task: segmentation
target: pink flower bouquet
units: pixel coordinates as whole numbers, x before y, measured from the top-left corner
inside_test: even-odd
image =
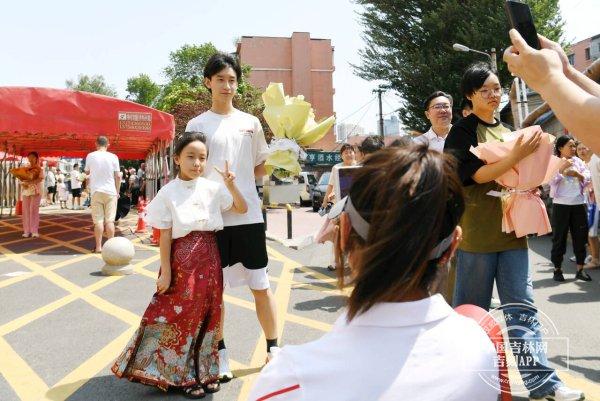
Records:
[[[547,133],[543,133],[540,126],[532,126],[505,135],[502,142],[485,142],[469,150],[487,164],[495,163],[505,158],[512,150],[519,136],[523,134],[523,142],[538,132],[542,133],[540,144],[535,152],[523,159],[495,181],[506,188],[500,193],[489,193],[493,196],[501,196],[503,201],[503,210],[502,229],[506,234],[514,231],[517,238],[530,234],[544,235],[552,231],[545,206],[541,199],[537,187],[546,183],[558,172],[562,162],[560,158],[553,155],[553,137]]]

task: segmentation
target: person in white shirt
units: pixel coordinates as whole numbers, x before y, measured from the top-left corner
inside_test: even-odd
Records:
[[[599,179],[598,172],[592,172],[592,167],[597,168],[592,163],[592,157],[594,156],[590,149],[582,142],[577,142],[576,156],[580,158],[585,164],[590,174],[590,181],[584,189],[585,202],[587,207],[588,215],[588,223],[589,227],[588,236],[588,242],[589,254],[586,258],[584,268],[593,268],[600,267],[599,245],[598,236],[598,210],[595,195],[593,181]]]
[[[83,178],[82,179],[82,174],[79,169],[79,165],[77,162],[73,167],[70,178],[71,183],[72,203],[72,209],[77,210],[81,209],[81,190]]]
[[[335,170],[341,167],[346,167],[353,166],[357,164],[356,157],[356,153],[353,146],[346,143],[341,146],[340,151],[339,150],[342,160],[342,162],[335,165],[332,168],[326,192],[324,195],[321,207],[326,208],[328,203],[333,202],[333,193],[335,186],[335,182],[337,175],[335,174]]]
[[[85,167],[86,174],[89,174],[89,182],[91,201],[92,217],[94,224],[95,247],[93,252],[98,253],[102,251],[102,237],[104,233],[108,239],[114,237],[114,223],[120,184],[119,169],[119,161],[116,155],[107,151],[109,144],[108,138],[104,136],[99,136],[96,141],[96,146],[97,150],[88,154],[86,158]]]
[[[217,234],[225,285],[231,287],[248,285],[254,297],[257,316],[265,335],[268,356],[271,348],[277,346],[276,308],[267,273],[268,256],[266,250],[266,241],[260,200],[255,185],[255,179],[267,175],[264,163],[268,154],[268,148],[262,128],[258,118],[234,108],[233,99],[242,76],[241,68],[236,59],[229,55],[220,53],[214,55],[208,60],[204,70],[204,83],[211,93],[212,99],[212,108],[189,121],[185,132],[203,132],[206,136],[209,153],[207,161],[206,178],[213,181],[222,182],[222,176],[215,171],[214,166],[222,167],[227,160],[231,170],[236,176],[237,184],[248,205],[248,211],[243,214],[223,213],[224,229]],[[228,357],[225,342],[221,337],[219,342],[220,368],[221,381],[226,382],[233,377],[228,364]]]
[[[263,370],[250,393],[248,401],[298,401],[321,400],[334,401],[395,400],[444,401],[461,400],[496,401],[499,391],[481,376],[498,380],[498,370],[495,365],[496,351],[490,339],[477,322],[456,313],[437,292],[444,281],[450,259],[454,254],[461,237],[461,230],[457,226],[464,210],[464,201],[461,185],[449,156],[420,147],[410,146],[404,149],[392,148],[384,149],[370,156],[356,173],[349,195],[332,208],[328,217],[339,219],[337,257],[347,256],[351,269],[350,280],[354,287],[349,297],[346,310],[337,320],[332,331],[318,340],[301,345],[283,347]],[[344,286],[345,275],[338,270],[339,285]]]
[[[247,209],[246,203],[235,183],[235,176],[229,169],[227,160],[221,168],[214,167],[223,179],[223,183],[214,182],[202,177],[207,165],[207,151],[205,135],[198,133],[182,135],[174,148],[174,160],[179,169],[178,177],[161,188],[157,195],[148,205],[146,219],[149,225],[160,230],[160,272],[157,281],[157,290],[144,314],[140,327],[128,345],[113,365],[112,370],[117,377],[154,385],[166,391],[170,387],[181,388],[186,397],[194,399],[203,398],[206,394],[219,391],[217,334],[220,329],[222,294],[222,274],[216,237],[215,233],[223,228],[222,212],[245,213]]]
[[[61,210],[62,209],[66,209],[67,207],[68,194],[67,187],[63,180],[64,175],[63,174],[61,178],[60,175],[57,180],[58,184],[57,185],[58,196]]]
[[[413,139],[417,143],[423,143],[428,145],[429,149],[435,150],[441,153],[443,152],[445,140],[452,126],[452,110],[453,100],[451,95],[441,91],[435,91],[425,100],[424,104],[425,114],[427,118],[431,123],[430,129],[425,133]]]
[[[598,248],[599,237],[600,211],[600,158],[595,154],[593,154],[590,159],[588,166],[590,173],[593,191],[592,191],[596,206],[592,227],[590,227],[590,241],[595,243],[594,247]],[[597,267],[600,263],[600,258],[595,260],[592,256],[592,260],[587,265],[583,266],[587,268]],[[593,257],[593,249],[591,245],[590,250]]]
[[[574,139],[569,135],[562,135],[555,140],[555,155],[568,161],[550,181],[550,195],[553,199],[552,216],[552,239],[551,260],[554,266],[553,280],[564,283],[565,279],[562,270],[563,257],[566,251],[568,234],[571,234],[574,252],[576,257],[577,271],[575,278],[584,281],[592,281],[588,273],[583,269],[586,256],[586,244],[588,240],[588,223],[587,208],[585,204],[584,189],[590,182],[590,173],[583,161],[576,156],[576,145]]]
[[[44,182],[46,190],[46,204],[51,205],[55,203],[56,191],[56,174],[55,176],[56,169],[52,166],[47,172],[45,176]]]

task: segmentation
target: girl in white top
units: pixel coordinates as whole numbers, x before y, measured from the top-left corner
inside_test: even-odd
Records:
[[[564,135],[557,138],[555,142],[555,155],[563,158],[565,162],[559,171],[550,182],[550,195],[553,199],[552,216],[552,232],[553,236],[551,254],[551,260],[554,266],[553,279],[559,282],[565,281],[562,269],[563,258],[566,251],[567,238],[570,231],[573,247],[576,258],[577,270],[575,278],[584,281],[591,281],[591,277],[583,268],[586,256],[586,244],[588,240],[588,223],[587,208],[585,202],[584,189],[590,182],[590,173],[584,162],[576,156],[576,145],[574,139],[569,135]]]
[[[372,154],[356,172],[349,195],[332,208],[328,217],[338,219],[336,256],[339,261],[344,253],[348,258],[354,288],[348,300],[347,310],[337,321],[332,331],[316,341],[297,346],[285,346],[262,371],[249,397],[250,401],[292,401],[325,400],[330,401],[461,400],[496,401],[499,390],[494,386],[498,379],[498,370],[494,364],[496,353],[491,341],[475,321],[457,314],[436,291],[442,284],[461,236],[461,230],[457,225],[464,210],[464,202],[461,185],[449,156],[430,151],[422,145],[405,149],[388,148]],[[344,281],[344,269],[338,269],[340,284]]]
[[[115,375],[146,384],[154,385],[164,390],[170,387],[180,387],[187,398],[200,398],[219,390],[217,337],[221,316],[222,290],[222,272],[215,232],[223,228],[222,212],[229,210],[238,213],[245,213],[247,205],[234,182],[235,176],[230,172],[226,161],[223,171],[215,167],[223,179],[224,184],[208,180],[202,177],[208,153],[203,133],[185,134],[176,145],[174,159],[179,168],[178,177],[163,187],[148,206],[146,220],[152,227],[160,229],[160,255],[161,265],[157,289],[144,315],[139,329],[112,368]]]
[[[60,206],[61,209],[65,209],[67,208],[66,203],[68,199],[68,196],[67,187],[65,183],[63,178],[59,176],[57,181],[58,181],[57,187]]]

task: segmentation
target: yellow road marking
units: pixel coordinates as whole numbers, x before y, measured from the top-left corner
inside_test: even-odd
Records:
[[[72,302],[78,298],[75,294],[70,294],[24,315],[5,324],[0,327],[0,336],[4,336],[54,311]]]
[[[77,251],[81,253],[92,253],[88,249],[75,245],[69,242],[67,242],[57,239],[56,239],[43,234],[39,237],[47,241],[49,241],[67,248]],[[82,231],[77,229],[69,227],[70,226],[54,223],[59,226],[69,228],[73,231]],[[70,241],[76,242],[80,241],[86,238],[78,238]],[[91,254],[96,257],[101,258],[101,255],[97,254]],[[17,226],[9,224],[4,224],[15,227]],[[89,235],[89,231],[87,234]]]
[[[44,268],[41,266],[24,258],[17,254],[15,254],[0,246],[0,251],[2,251],[10,258],[17,261],[50,281],[60,287],[71,293],[76,295],[93,306],[129,324],[135,323],[138,319],[136,315],[105,300],[94,294],[90,293],[57,274]]]
[[[100,371],[114,360],[124,348],[136,330],[138,326],[132,326],[75,369],[68,374],[57,383],[53,387],[46,396],[54,401],[64,401],[92,378]]]
[[[32,277],[37,276],[38,275],[32,272],[27,272],[29,273],[25,274],[15,277],[11,277],[11,278],[0,281],[0,289],[4,287],[8,287],[9,286],[28,279]]]
[[[37,374],[4,339],[0,336],[0,355],[2,355],[2,363],[0,363],[0,372],[21,400],[41,400],[45,399],[44,395],[49,387],[46,384]]]
[[[299,324],[308,327],[322,331],[327,332],[331,331],[333,325],[316,320],[296,315],[296,314],[287,313],[285,317],[287,321]]]
[[[269,252],[278,260],[284,263],[282,271],[279,277],[279,282],[274,295],[277,314],[277,318],[278,338],[281,338],[285,324],[291,291],[291,287],[294,271],[300,264],[269,247]],[[250,366],[261,366],[266,356],[264,348],[265,340],[265,333],[261,332],[251,360]],[[238,396],[238,401],[246,400],[251,389],[256,376],[254,373],[243,378],[243,383]]]

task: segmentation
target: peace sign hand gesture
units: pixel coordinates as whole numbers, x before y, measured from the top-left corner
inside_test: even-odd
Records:
[[[224,183],[227,187],[229,187],[234,184],[235,176],[235,174],[229,170],[229,166],[228,161],[225,161],[225,167],[224,171],[219,169],[215,165],[215,170],[222,176]]]

